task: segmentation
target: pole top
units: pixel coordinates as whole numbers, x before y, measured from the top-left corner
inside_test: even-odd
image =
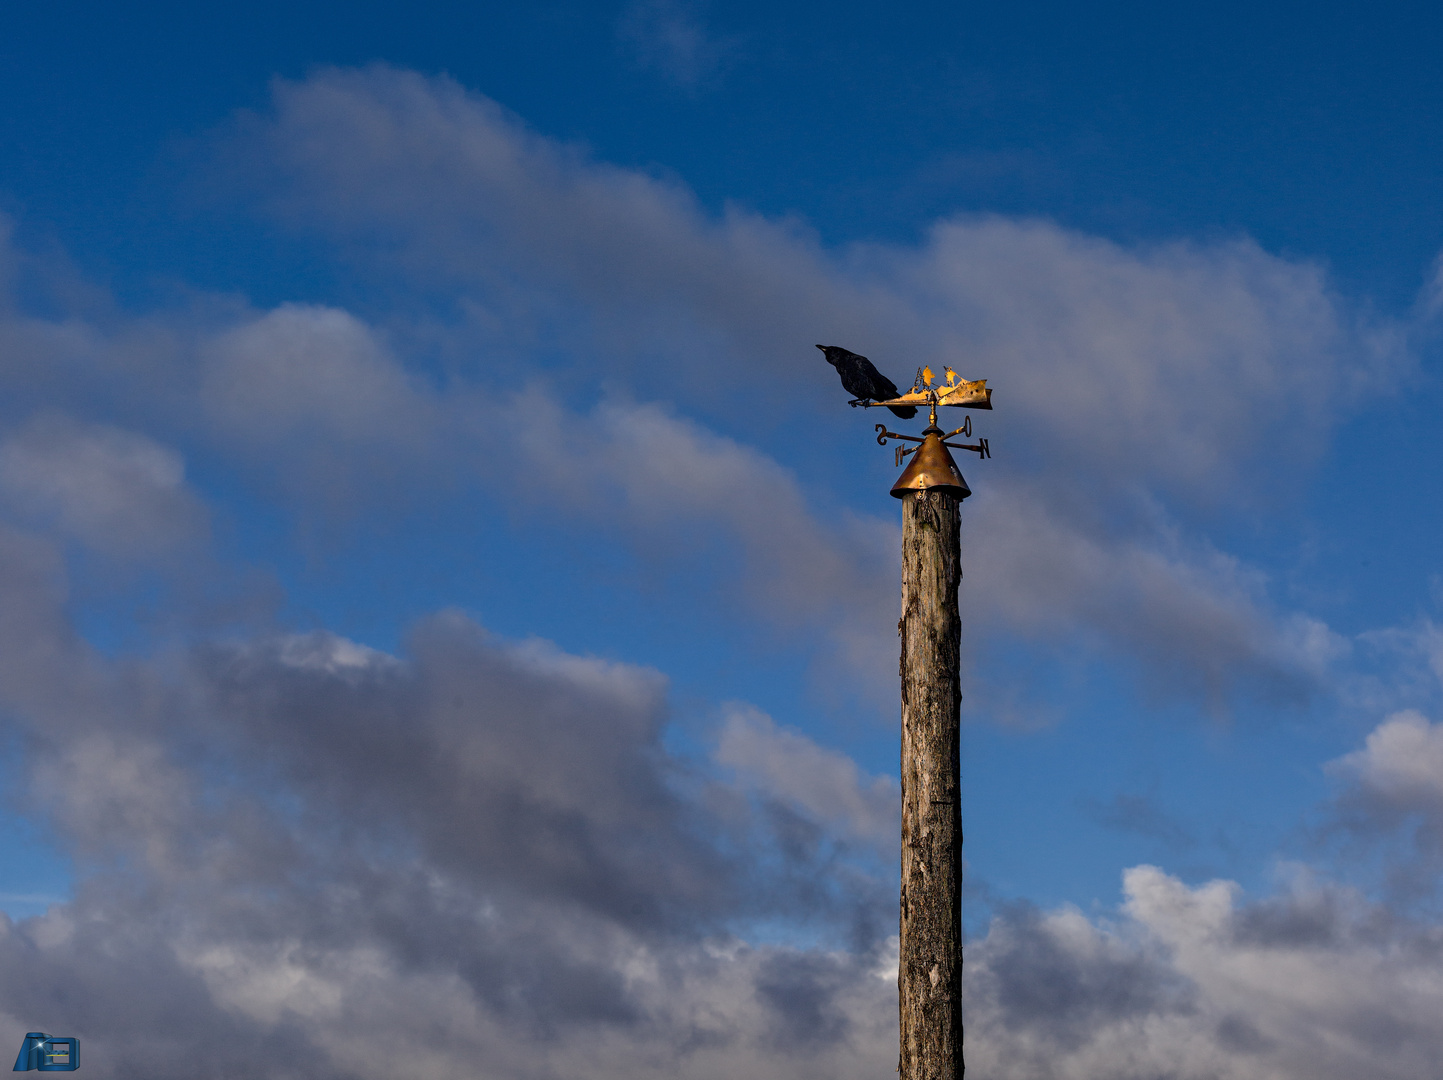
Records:
[[[912,460],[891,489],[892,496],[900,499],[910,492],[939,489],[954,496],[959,502],[971,495],[971,491],[943,441],[944,432],[933,423],[923,430],[923,440],[912,455]]]

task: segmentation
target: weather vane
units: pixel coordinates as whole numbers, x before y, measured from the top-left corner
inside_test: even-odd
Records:
[[[991,458],[988,440],[979,438],[974,444],[947,442],[955,436],[972,437],[971,417],[965,418],[961,427],[946,433],[937,424],[938,407],[991,410],[991,390],[986,387],[986,380],[963,381],[951,367],[943,367],[944,380],[939,381],[929,366],[919,367],[912,388],[904,394],[865,357],[840,347],[818,345],[829,363],[836,367],[844,388],[853,395],[852,407],[886,407],[903,420],[914,417],[919,406],[929,409],[929,424],[918,437],[895,433],[882,424],[876,425],[878,445],[887,445],[888,440],[919,444],[908,449],[894,447],[897,467],[910,455],[913,460],[890,491],[893,496],[901,499],[908,491],[948,488],[961,501],[972,494],[947,448],[976,452],[980,458]]]
[[[919,369],[910,390],[903,394],[864,357],[839,347],[818,345],[857,407],[883,406],[905,421],[916,416],[919,408],[928,409],[928,425],[919,436],[903,435],[876,424],[878,444],[894,440],[915,446],[894,448],[896,464],[912,460],[890,491],[902,501],[900,658],[901,750],[901,822],[898,960],[898,1080],[962,1080],[964,1074],[962,998],[962,842],[960,745],[961,639],[959,588],[961,583],[960,502],[971,494],[948,449],[963,449],[990,459],[987,439],[971,444],[947,442],[956,435],[971,436],[971,418],[949,433],[936,424],[939,407],[992,410],[985,380],[967,381],[945,366],[940,382],[928,366]]]

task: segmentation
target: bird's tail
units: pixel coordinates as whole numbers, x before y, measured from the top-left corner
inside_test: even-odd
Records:
[[[916,416],[917,411],[916,406],[886,406],[898,417],[904,419],[910,419]]]

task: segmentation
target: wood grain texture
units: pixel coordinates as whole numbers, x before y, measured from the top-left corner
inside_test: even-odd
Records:
[[[958,502],[937,489],[907,494],[903,501],[903,572],[901,634],[902,758],[902,821],[899,988],[901,1080],[961,1080],[963,1075],[961,995],[961,874],[962,836],[959,793],[960,631],[958,588],[961,580]]]

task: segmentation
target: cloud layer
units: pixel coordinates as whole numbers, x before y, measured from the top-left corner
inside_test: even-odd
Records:
[[[667,752],[665,683],[653,672],[566,654],[542,642],[502,642],[460,616],[442,615],[417,628],[403,659],[320,633],[204,648],[160,666],[117,665],[92,655],[52,617],[48,640],[36,633],[60,599],[38,542],[14,542],[0,553],[10,595],[29,602],[28,657],[4,639],[6,708],[26,713],[30,792],[86,866],[73,901],[0,929],[0,1011],[15,1034],[62,1016],[100,1075],[193,1076],[198,1046],[214,1076],[259,1068],[278,1076],[382,1077],[420,1064],[442,1076],[586,1077],[877,1076],[894,1060],[895,948],[892,891],[851,856],[894,827],[892,785],[753,710],[736,709],[720,728],[711,767]],[[1247,903],[1228,881],[1190,887],[1152,866],[1126,872],[1124,908],[1112,919],[1005,907],[966,953],[967,1058],[974,1069],[1003,1078],[1053,1078],[1429,1076],[1442,1046],[1434,1018],[1443,998],[1443,929],[1408,920],[1300,871],[1276,896]],[[1435,733],[1414,717],[1388,720],[1346,764],[1361,793],[1432,790],[1439,781],[1413,753],[1400,789],[1392,749]],[[28,688],[13,673],[17,658],[32,674]]]
[[[542,642],[502,643],[459,616],[441,616],[416,629],[405,661],[323,634],[202,648],[163,665],[117,666],[90,653],[55,614],[62,597],[41,543],[18,538],[1,554],[10,597],[30,604],[26,625],[7,624],[4,707],[29,718],[10,733],[26,742],[28,796],[85,866],[74,901],[2,930],[0,1011],[21,1026],[59,1015],[87,1040],[89,1062],[105,1075],[193,1076],[196,1047],[204,1046],[215,1074],[258,1068],[283,1076],[378,1076],[419,1060],[445,1075],[474,1075],[478,1060],[494,1075],[720,1075],[747,1062],[791,1060],[799,1075],[863,1075],[887,1028],[882,888],[861,865],[839,858],[834,832],[804,799],[786,804],[710,778],[664,750],[665,686],[657,673],[565,654]],[[760,718],[753,738],[784,738],[793,749],[792,780],[807,793],[850,779],[854,791],[829,789],[845,805],[866,806],[874,788],[802,736],[772,734]],[[760,925],[821,933],[836,944],[815,949],[745,944]],[[728,763],[745,778],[757,763],[739,758],[734,734]]]
[[[1038,221],[977,218],[940,222],[916,249],[860,244],[840,253],[823,250],[803,229],[732,208],[713,218],[676,184],[608,166],[533,133],[492,103],[451,84],[378,68],[321,74],[302,84],[278,84],[275,116],[250,123],[241,144],[265,161],[268,204],[290,221],[348,246],[419,298],[444,296],[453,337],[497,358],[481,380],[519,376],[508,357],[539,349],[564,358],[550,374],[569,387],[567,410],[586,415],[608,386],[632,400],[673,399],[725,434],[749,441],[766,429],[745,418],[801,390],[813,401],[835,392],[810,343],[826,335],[869,353],[901,380],[919,360],[990,377],[1000,409],[985,420],[998,454],[985,490],[998,500],[969,536],[970,564],[982,567],[979,618],[1013,632],[1075,634],[1086,625],[1106,647],[1142,659],[1159,684],[1219,698],[1245,682],[1296,695],[1342,647],[1305,615],[1272,610],[1263,575],[1212,549],[1193,530],[1220,509],[1277,497],[1276,481],[1316,456],[1337,419],[1406,364],[1403,328],[1365,323],[1338,303],[1317,267],[1274,258],[1242,238],[1208,246],[1181,243],[1129,249]],[[768,570],[786,559],[784,538],[764,553],[746,541],[760,593],[791,577]],[[691,517],[700,503],[652,475],[656,501]],[[676,424],[653,458],[688,461],[689,429]],[[842,634],[857,643],[876,622],[870,597]],[[651,454],[617,470],[623,487],[643,479]],[[748,479],[755,492],[778,488],[759,460]],[[716,512],[741,537],[753,531],[731,507]],[[844,544],[810,545],[824,566]],[[415,331],[393,322],[397,342]]]
[[[240,123],[221,160],[249,170],[267,212],[322,237],[390,299],[365,315],[325,305],[284,304],[265,312],[209,307],[189,318],[122,320],[94,305],[60,319],[14,313],[0,329],[16,358],[20,402],[220,456],[247,484],[262,483],[311,525],[394,508],[475,484],[513,511],[587,488],[562,517],[683,567],[698,535],[725,538],[724,598],[737,595],[782,632],[804,628],[819,641],[822,678],[859,682],[870,699],[887,701],[895,528],[870,497],[861,511],[838,513],[858,496],[831,465],[817,485],[814,444],[766,453],[784,402],[841,400],[810,344],[824,334],[869,353],[901,380],[916,361],[945,362],[992,379],[1000,408],[984,420],[995,452],[966,525],[967,604],[991,636],[1089,647],[1138,663],[1152,687],[1219,707],[1240,691],[1270,700],[1305,698],[1348,646],[1309,613],[1281,609],[1267,575],[1207,540],[1221,510],[1273,501],[1326,442],[1335,422],[1407,363],[1403,328],[1365,322],[1331,294],[1319,268],[1272,257],[1247,240],[1128,248],[1042,222],[975,217],[941,222],[915,248],[865,244],[829,252],[798,226],[733,209],[712,216],[676,183],[606,165],[532,132],[494,103],[448,82],[378,67],[277,84],[275,112]],[[860,416],[817,416],[822,445],[853,453]],[[1002,698],[979,683],[977,703],[1000,713]],[[691,564],[704,589],[719,575]]]
[[[887,853],[895,842],[895,787],[828,746],[744,703],[726,706],[707,750],[685,755],[672,745],[666,676],[648,667],[495,636],[455,612],[425,618],[395,654],[262,618],[115,659],[85,640],[70,591],[76,549],[182,576],[212,557],[212,519],[239,491],[301,530],[404,513],[459,491],[494,516],[579,546],[600,538],[684,579],[698,626],[722,611],[770,634],[827,686],[892,701],[897,537],[893,518],[853,499],[857,457],[836,465],[870,417],[816,410],[804,445],[780,429],[800,399],[843,401],[810,345],[824,336],[869,353],[902,382],[917,362],[947,362],[996,386],[995,467],[966,514],[966,603],[976,622],[1013,641],[1060,643],[1131,664],[1165,691],[1219,708],[1241,691],[1275,701],[1320,692],[1352,643],[1277,598],[1266,574],[1208,538],[1222,504],[1261,504],[1295,481],[1367,384],[1406,365],[1401,329],[1364,322],[1330,292],[1319,268],[1271,256],[1249,241],[1128,247],[1040,222],[984,217],[940,221],[918,245],[825,248],[799,224],[704,208],[679,184],[597,162],[448,81],[378,67],[277,84],[273,111],[239,122],[221,162],[246,164],[265,212],[313,235],[387,299],[362,310],[313,301],[257,310],[229,298],[136,317],[57,266],[5,246],[0,300],[0,718],[21,759],[22,800],[80,867],[75,898],[0,935],[0,1009],[10,1030],[57,1026],[87,1040],[87,1067],[108,1076],[190,1077],[201,1046],[213,1075],[593,1077],[877,1077],[895,1061],[895,898]],[[998,1078],[1428,1077],[1439,1054],[1440,931],[1303,873],[1261,901],[1225,881],[1189,886],[1154,867],[1133,867],[1113,916],[1004,907],[967,955],[968,1052],[974,1068]],[[1339,765],[1338,821],[1364,839],[1411,828],[1414,888],[1440,866],[1437,729],[1419,714],[1393,715]]]

